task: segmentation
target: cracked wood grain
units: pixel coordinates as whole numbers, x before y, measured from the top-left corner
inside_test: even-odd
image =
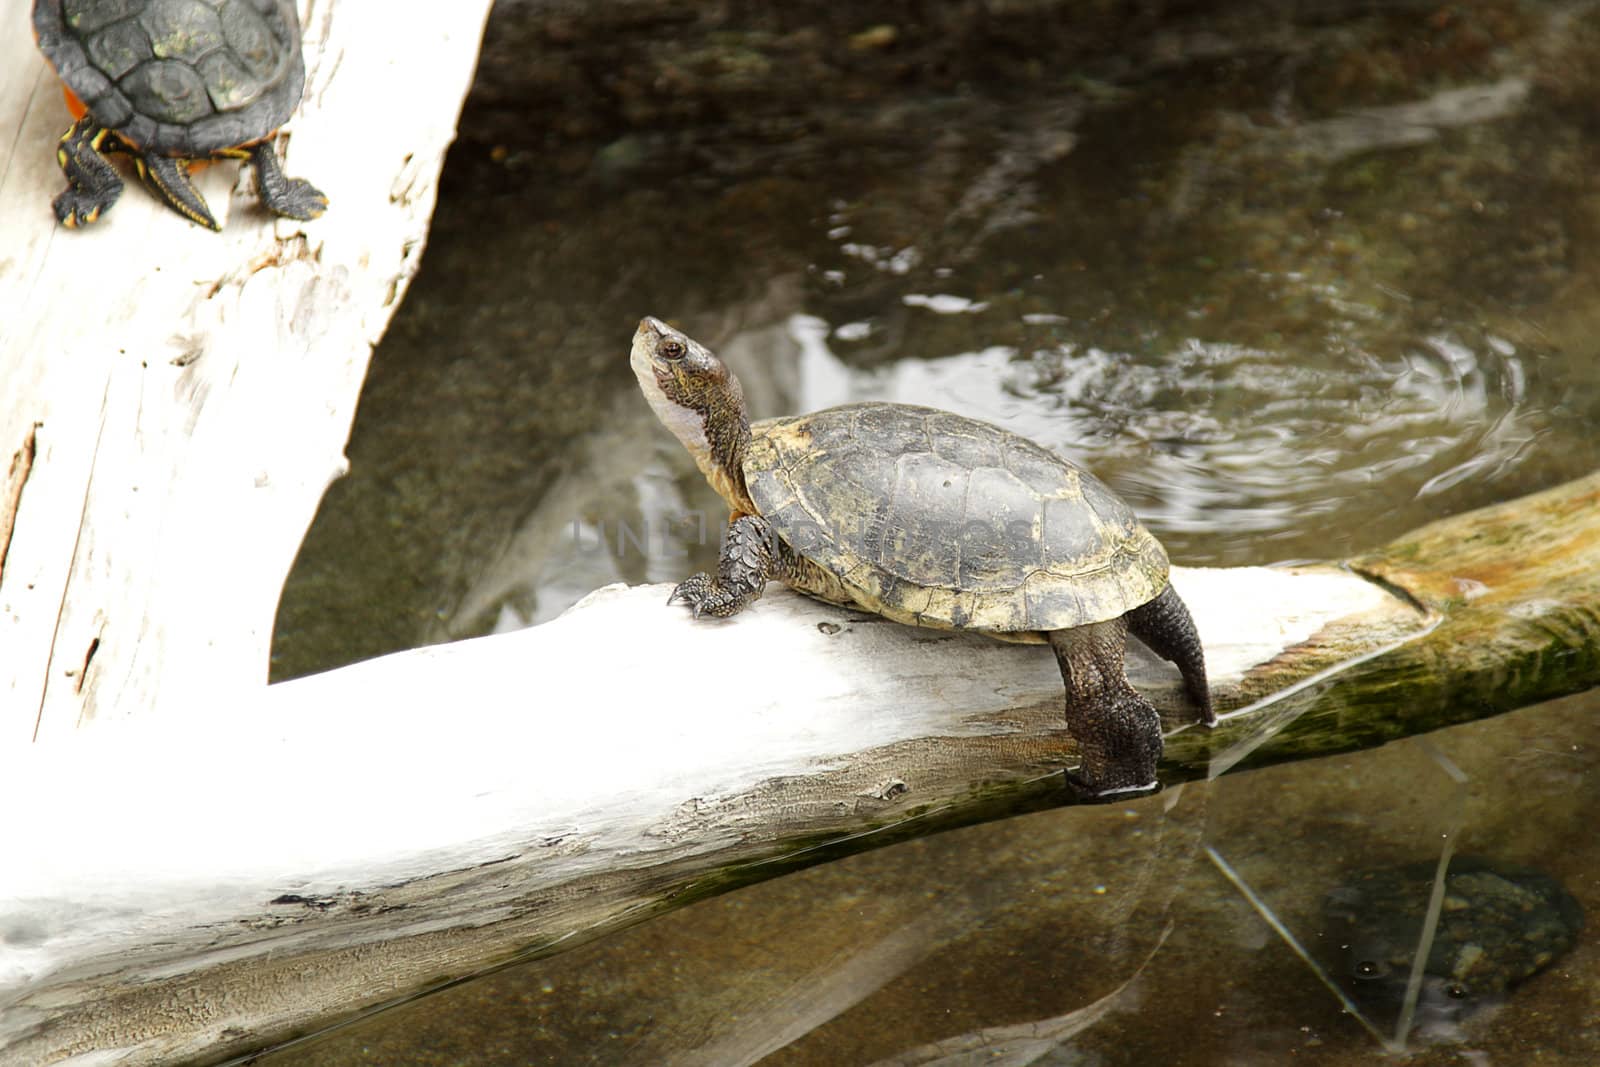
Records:
[[[7,474],[4,490],[0,495],[0,579],[3,579],[6,560],[24,488],[31,473],[37,447],[37,432],[41,424],[36,422],[31,426],[21,446],[13,455]]]

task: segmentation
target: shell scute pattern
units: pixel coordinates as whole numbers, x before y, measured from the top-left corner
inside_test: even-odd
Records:
[[[891,405],[865,404],[832,409],[803,418],[813,423],[810,429],[819,447],[829,450],[837,449],[854,453],[860,452],[861,442],[872,442],[886,455],[898,455],[933,451],[927,419],[910,419],[897,417]],[[827,417],[835,412],[842,413],[838,418]]]
[[[161,0],[147,5],[137,17],[138,23],[148,37],[153,54],[162,60],[173,60],[191,67],[224,45],[224,39],[220,20],[216,11],[197,0]]]
[[[855,546],[860,554],[871,556],[880,545],[888,513],[880,506],[887,498],[892,482],[891,471],[881,478],[872,477],[870,472],[853,472],[830,462],[826,453],[802,457],[787,468],[784,477],[799,501],[807,520],[816,526],[826,529],[831,539]],[[874,547],[874,552],[868,553],[864,547],[869,541]]]
[[[65,0],[63,7],[64,18],[71,28],[81,34],[90,33],[112,23],[137,16],[145,5],[145,0]]]
[[[36,0],[33,20],[41,47],[67,85],[92,112],[96,121],[139,147],[176,157],[197,158],[261,139],[285,122],[299,101],[305,76],[294,0]]]
[[[90,60],[96,68],[111,79],[121,79],[140,65],[155,58],[149,38],[141,26],[130,20],[115,24],[100,32],[86,38],[85,47]]]
[[[969,483],[969,497],[958,542],[957,581],[963,587],[999,591],[1015,585],[1018,578],[1046,566],[1045,547],[1041,540],[1045,504],[1033,490],[1008,470],[986,465],[972,471]]]
[[[977,469],[1002,467],[1006,433],[997,428],[963,417],[943,412],[930,412],[926,422],[930,435],[933,452],[944,458]]]
[[[1113,618],[1155,597],[1167,585],[1166,553],[1123,504],[1089,472],[1006,430],[950,413],[903,405],[868,403],[754,424],[744,469],[752,501],[786,542],[861,593],[861,602],[904,622],[1011,633],[1060,629]]]
[[[1106,541],[1110,531],[1107,525],[1089,516],[1094,514],[1082,495],[1075,498],[1052,497],[1043,502],[1044,517],[1041,539],[1057,570],[1079,573],[1085,573],[1110,565],[1112,561]]]
[[[873,562],[896,577],[921,585],[952,587],[957,584],[950,538],[958,535],[963,523],[969,472],[931,452],[901,455],[894,463],[895,475],[882,543]]]

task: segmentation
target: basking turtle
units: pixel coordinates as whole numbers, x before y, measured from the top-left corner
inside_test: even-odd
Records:
[[[305,76],[295,0],[34,0],[33,21],[39,47],[65,83],[68,102],[78,119],[62,138],[56,156],[71,186],[53,201],[58,221],[69,227],[91,223],[116,202],[124,185],[105,154],[118,152],[133,157],[141,179],[170,207],[212,230],[221,229],[188,177],[189,161],[222,158],[248,159],[254,167],[262,203],[276,214],[302,220],[314,219],[326,209],[327,197],[305,180],[285,178],[269,139],[299,103]]]
[[[731,616],[759,597],[770,578],[828,602],[857,606],[911,626],[977,630],[1010,641],[1049,643],[1066,682],[1066,722],[1082,753],[1081,766],[1068,778],[1084,797],[1105,799],[1153,789],[1162,743],[1158,713],[1126,680],[1123,661],[1128,632],[1179,667],[1200,722],[1214,723],[1201,645],[1186,605],[1169,583],[1166,552],[1120,499],[1089,472],[1026,439],[991,425],[936,409],[888,403],[861,403],[750,424],[739,383],[711,351],[655,318],[644,318],[634,337],[630,361],[651,408],[693,455],[701,470],[732,509],[716,575],[695,574],[677,586],[668,602],[687,602],[697,615]]]

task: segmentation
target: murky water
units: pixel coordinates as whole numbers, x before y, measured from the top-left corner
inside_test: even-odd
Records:
[[[1226,565],[1349,555],[1439,517],[1581,476],[1600,466],[1600,213],[1595,200],[1600,15],[1588,3],[1394,10],[1328,4],[1294,24],[1240,5],[1207,21],[1127,26],[1116,50],[1067,72],[1007,40],[1002,76],[841,95],[805,92],[806,28],[710,33],[690,19],[633,33],[680,33],[677,95],[627,91],[633,66],[612,71],[638,122],[591,105],[519,125],[487,90],[464,120],[423,271],[375,360],[351,445],[352,474],[330,492],[286,594],[274,660],[285,677],[416,644],[543,621],[606,581],[669,581],[714,559],[718,502],[639,398],[625,357],[639,315],[667,316],[719,350],[741,376],[758,417],[868,398],[933,404],[1002,423],[1084,462],[1124,494],[1180,563]],[[713,900],[573,952],[428,999],[270,1063],[1060,1063],[1366,1063],[1378,1047],[1210,859],[1209,847],[1301,938],[1314,943],[1319,897],[1356,865],[1427,858],[1458,821],[1472,848],[1551,870],[1593,914],[1600,905],[1600,852],[1588,827],[1600,780],[1586,731],[1600,702],[1594,694],[1444,734],[1365,755],[1246,774],[1130,805],[1127,813],[1053,812],[894,847]],[[1600,960],[1594,938],[1453,1033],[1421,1062],[1452,1062],[1463,1046],[1503,1064],[1534,1048],[1557,1062],[1600,1062]],[[799,72],[750,104],[752,119],[706,105],[779,53]],[[580,45],[507,14],[498,33],[555,51]],[[1440,769],[1439,754],[1467,769],[1466,792]],[[605,48],[627,48],[627,26],[609,29]]]

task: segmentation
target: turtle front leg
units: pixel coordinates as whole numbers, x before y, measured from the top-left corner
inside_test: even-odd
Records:
[[[760,597],[768,580],[785,577],[792,566],[791,555],[772,532],[767,521],[756,515],[741,515],[729,523],[722,547],[716,576],[698,572],[679,584],[669,598],[668,604],[683,601],[692,607],[695,616],[708,615],[721,618],[734,615]]]
[[[192,221],[215,231],[220,231],[221,227],[209,210],[208,206],[192,183],[187,161],[147,152],[137,154],[135,160],[140,177],[156,196],[175,211]]]
[[[328,198],[307,180],[287,178],[284,174],[270,141],[263,141],[249,147],[249,157],[255,171],[260,198],[265,207],[277,215],[307,222],[323,214],[328,205]]]
[[[1066,726],[1081,750],[1080,768],[1067,772],[1067,779],[1084,801],[1107,802],[1160,789],[1155,770],[1163,749],[1160,718],[1154,707],[1129,684],[1123,667],[1128,624],[1122,618],[1045,634],[1055,652],[1066,687]]]
[[[57,153],[58,162],[69,183],[69,188],[54,199],[53,207],[59,223],[69,228],[92,223],[113,206],[122,193],[124,185],[116,170],[102,152],[107,138],[116,138],[113,132],[96,124],[89,114],[84,114],[61,138]]]

